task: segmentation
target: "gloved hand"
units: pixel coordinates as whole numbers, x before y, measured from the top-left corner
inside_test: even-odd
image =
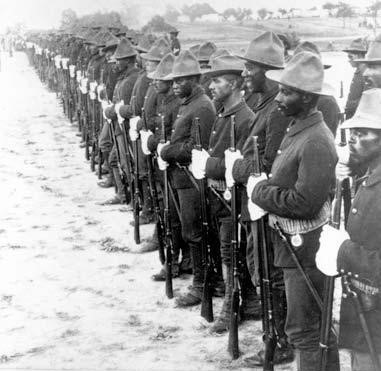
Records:
[[[140,132],[141,142],[141,146],[142,150],[145,155],[150,155],[151,153],[151,152],[148,148],[148,140],[151,135],[153,135],[152,131],[148,130],[149,131],[141,130]]]
[[[256,184],[264,180],[267,180],[267,176],[265,173],[261,173],[261,175],[257,177],[255,176],[250,176],[248,179],[248,181],[246,187],[247,195],[249,199],[250,200],[251,200],[251,196]]]
[[[231,188],[234,184],[235,182],[232,173],[233,168],[234,164],[237,159],[242,159],[243,157],[240,151],[239,150],[233,151],[232,151],[228,149],[224,151],[225,157],[225,177],[226,183],[228,188]]]
[[[336,146],[336,149],[338,157],[338,162],[342,164],[348,164],[350,156],[349,146],[347,145],[343,146]]]
[[[351,173],[351,169],[346,164],[338,162],[335,169],[335,173],[336,177],[338,180],[342,180],[346,178],[350,177]]]
[[[124,100],[123,100],[119,101],[119,102],[115,104],[115,110],[117,117],[118,122],[120,125],[124,122],[124,118],[120,115],[120,108],[123,104],[124,106]]]
[[[111,108],[112,104],[110,104],[106,101],[105,100],[101,102],[102,106],[103,113],[103,117],[106,119],[108,119],[108,117],[106,115],[106,111],[110,106]]]
[[[75,76],[75,72],[76,66],[74,65],[69,65],[69,73],[71,78],[74,78]]]
[[[251,201],[250,197],[248,200],[248,209],[250,216],[251,221],[255,221],[258,220],[268,213],[260,207]]]
[[[129,134],[131,141],[135,141],[139,138],[139,134],[137,130],[137,125],[140,119],[140,117],[138,116],[131,118],[129,122],[130,124]]]
[[[196,179],[203,179],[205,176],[205,169],[207,160],[210,156],[205,149],[200,150],[194,149],[192,151],[192,161],[189,168],[192,173]]]
[[[323,228],[319,241],[320,245],[319,249],[316,254],[315,260],[317,268],[323,273],[328,276],[334,276],[338,274],[337,269],[337,257],[340,247],[345,240],[349,239],[348,233],[344,230],[338,230],[326,224]]]
[[[170,142],[168,141],[165,143],[159,143],[157,147],[157,152],[158,156],[161,156],[161,152],[164,147],[170,144]]]

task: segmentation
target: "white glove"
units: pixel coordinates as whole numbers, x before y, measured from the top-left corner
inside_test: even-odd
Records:
[[[82,93],[83,94],[87,94],[87,88],[88,78],[82,78],[81,80],[80,89]]]
[[[225,177],[226,183],[228,188],[231,188],[234,184],[235,182],[232,173],[233,168],[234,164],[237,159],[242,159],[243,157],[240,151],[239,150],[233,151],[232,151],[228,149],[224,151],[225,155],[225,169],[226,167],[225,173]]]
[[[78,84],[80,84],[82,79],[82,72],[81,70],[77,70],[76,73],[76,79]]]
[[[140,132],[141,142],[141,146],[142,150],[145,155],[150,155],[151,153],[151,152],[148,148],[148,140],[151,135],[153,135],[152,131],[148,130],[149,131],[141,130]]]
[[[68,66],[69,58],[62,58],[61,60],[62,64],[62,68],[65,70],[69,69],[68,68]]]
[[[159,143],[157,147],[157,153],[160,157],[161,155],[162,149],[166,146],[170,144],[170,142],[168,141],[165,143]]]
[[[139,134],[137,130],[137,125],[140,119],[140,117],[138,116],[130,119],[130,125],[129,134],[131,141],[135,141],[139,138]]]
[[[342,180],[346,178],[350,177],[351,173],[351,169],[346,165],[348,164],[338,162],[335,169],[335,173],[336,177],[338,180]]]
[[[250,216],[251,221],[255,221],[261,218],[268,213],[264,210],[260,207],[251,201],[250,197],[248,200],[248,209]]]
[[[250,176],[248,179],[248,181],[246,187],[247,195],[249,199],[250,200],[251,200],[251,196],[254,189],[257,184],[258,183],[264,180],[267,180],[267,177],[265,173],[261,173],[261,175],[257,177],[258,176]]]
[[[338,157],[338,162],[342,164],[348,164],[350,156],[349,146],[347,145],[343,146],[336,146],[336,149]]]
[[[69,73],[71,78],[74,78],[75,76],[75,72],[76,66],[74,65],[69,65]]]
[[[316,254],[315,260],[317,268],[323,273],[328,276],[334,276],[338,274],[337,269],[337,257],[340,247],[345,240],[349,239],[348,233],[344,230],[338,230],[326,224],[323,228],[319,241],[320,245],[319,249]]]
[[[205,173],[206,163],[208,159],[210,156],[207,151],[206,152],[204,148],[201,151],[196,149],[192,149],[192,161],[189,168],[190,170],[193,174],[196,179],[202,179],[205,177]]]
[[[120,114],[120,108],[123,104],[124,106],[124,100],[121,100],[121,101],[115,104],[115,110],[117,117],[118,123],[121,124],[123,123],[124,119]]]
[[[106,109],[113,106],[111,105],[113,104],[109,104],[107,101],[103,100],[101,104],[102,104],[103,116],[107,121],[109,119],[106,116]]]

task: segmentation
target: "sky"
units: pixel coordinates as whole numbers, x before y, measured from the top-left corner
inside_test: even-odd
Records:
[[[293,7],[307,9],[314,6],[321,7],[327,0],[272,0],[269,4],[269,0],[164,0],[160,1],[154,0],[0,0],[0,31],[19,22],[25,23],[28,28],[40,28],[45,29],[59,26],[62,10],[72,8],[79,16],[99,11],[121,10],[125,6],[134,6],[139,7],[140,14],[159,14],[164,12],[167,4],[180,8],[184,5],[199,2],[207,2],[215,9],[220,12],[227,8],[231,7],[235,8],[240,7],[252,8],[254,13],[261,7],[265,7],[271,10],[276,10],[281,7],[287,9]],[[374,0],[345,0],[353,6],[365,7],[371,4]],[[334,0],[329,0],[332,2],[339,2]]]

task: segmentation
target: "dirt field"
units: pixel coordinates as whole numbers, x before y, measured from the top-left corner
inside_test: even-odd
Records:
[[[261,348],[261,322],[249,321],[240,326],[240,347],[243,355],[239,360],[232,362],[226,350],[227,336],[211,336],[208,331],[209,325],[200,318],[199,306],[188,310],[174,308],[174,301],[165,297],[163,284],[153,282],[149,277],[159,269],[157,253],[137,255],[129,222],[133,219],[123,206],[102,207],[95,204],[113,195],[113,190],[100,189],[84,158],[83,150],[78,147],[77,128],[65,119],[54,93],[49,92],[40,82],[23,54],[17,52],[13,58],[1,54],[0,91],[1,112],[0,119],[0,183],[1,187],[0,198],[2,209],[0,216],[0,310],[2,319],[0,329],[0,369],[89,370],[121,369],[128,370],[244,370],[243,359]],[[175,296],[191,282],[189,278],[174,280]],[[153,228],[152,224],[142,228],[142,238],[149,236]],[[342,352],[342,371],[348,371],[348,357]],[[294,364],[276,367],[277,370],[295,370]],[[218,313],[222,299],[215,299],[214,310]],[[343,55],[330,56],[344,64]]]

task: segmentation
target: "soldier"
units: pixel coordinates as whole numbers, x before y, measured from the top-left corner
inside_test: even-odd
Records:
[[[148,77],[153,80],[153,84],[158,95],[158,102],[154,130],[140,130],[142,150],[145,155],[149,155],[156,152],[159,143],[161,139],[162,121],[163,120],[166,134],[166,138],[171,136],[173,125],[177,117],[178,111],[181,103],[180,98],[175,95],[172,88],[172,81],[166,78],[171,73],[175,58],[172,53],[168,53],[162,60],[154,72],[150,73]],[[181,222],[171,198],[170,199],[170,212],[172,235],[173,248],[172,263],[172,277],[175,278],[184,273],[191,273],[191,261],[189,248],[182,238],[181,233]],[[159,273],[152,276],[153,281],[165,281],[166,277],[166,271],[164,265]],[[163,189],[163,180],[161,176],[155,172],[156,178],[160,183]],[[181,262],[179,262],[180,250],[182,257]]]
[[[170,36],[170,46],[172,51],[175,56],[179,55],[181,48],[180,42],[179,41],[177,37],[179,32],[176,28],[174,28],[169,31]]]
[[[187,166],[191,161],[191,151],[195,143],[195,130],[194,121],[197,116],[201,123],[201,139],[203,148],[207,147],[215,114],[215,110],[212,102],[205,94],[200,84],[201,71],[197,60],[190,51],[182,51],[176,59],[171,74],[167,77],[173,79],[173,88],[175,95],[182,99],[182,101],[170,140],[165,145],[159,144],[157,148],[159,165],[160,169],[168,168],[172,185],[176,190],[179,202],[182,226],[182,237],[191,249],[193,278],[192,285],[185,294],[177,298],[176,303],[181,307],[196,305],[201,302],[203,283],[203,271],[201,253],[201,242],[202,236],[200,218],[200,209],[199,194],[180,165]]]
[[[319,346],[321,311],[310,292],[287,247],[275,227],[280,224],[284,234],[295,244],[300,262],[306,274],[311,280],[320,296],[322,296],[325,277],[315,266],[315,257],[322,226],[328,221],[330,212],[330,195],[335,181],[334,170],[337,159],[333,136],[324,122],[321,114],[316,108],[319,95],[331,95],[333,90],[324,81],[324,71],[322,62],[318,56],[310,52],[301,52],[293,57],[284,70],[267,71],[266,76],[280,84],[279,92],[275,99],[282,113],[292,119],[273,163],[269,180],[264,174],[259,177],[250,177],[247,186],[247,193],[249,197],[249,212],[252,220],[257,220],[268,212],[271,236],[274,246],[274,265],[282,268],[286,290],[287,306],[286,334],[289,340],[297,349],[298,369],[305,371],[315,371],[319,356]],[[333,335],[328,354],[328,371],[339,370],[338,352]]]
[[[361,184],[353,201],[347,224],[347,232],[339,231],[329,226],[325,227],[320,239],[320,248],[316,255],[316,265],[326,275],[333,276],[339,273],[347,276],[349,287],[358,297],[361,301],[363,313],[367,322],[377,357],[381,360],[381,334],[380,330],[381,318],[380,299],[381,275],[381,260],[380,255],[381,237],[379,225],[381,205],[380,203],[381,179],[381,89],[371,89],[363,93],[357,110],[354,116],[343,124],[342,129],[350,129],[350,138],[348,144],[347,153],[349,160],[346,171],[341,168],[338,174],[339,179],[345,178],[357,170],[351,165],[360,163],[362,167],[368,168],[366,174],[361,180]],[[339,346],[350,350],[352,354],[351,363],[352,371],[372,371],[379,368],[373,365],[369,347],[351,296],[347,295],[341,302]],[[345,294],[348,288],[344,285],[343,290]]]
[[[211,63],[211,70],[205,73],[211,78],[210,89],[214,100],[220,102],[221,108],[215,120],[210,138],[208,151],[192,150],[192,157],[191,170],[196,179],[207,178],[208,186],[223,197],[226,187],[225,178],[224,151],[230,147],[231,120],[234,115],[236,131],[236,148],[241,150],[249,134],[250,128],[254,120],[254,114],[241,98],[242,74],[244,67],[242,60],[233,56],[223,56],[214,59]],[[225,295],[223,304],[220,314],[211,329],[212,332],[221,333],[229,329],[233,287],[232,280],[233,275],[231,249],[232,227],[231,215],[219,198],[211,190],[208,194],[212,219],[217,220],[221,254],[223,278],[225,283]]]
[[[364,89],[364,83],[365,83],[363,74],[364,70],[364,65],[355,60],[363,59],[367,51],[367,46],[365,42],[361,37],[357,39],[353,40],[349,47],[343,50],[343,51],[347,53],[349,62],[354,69],[355,67],[355,72],[351,82],[350,89],[347,100],[345,108],[345,115],[346,119],[350,119],[354,115],[363,91]]]
[[[117,65],[119,73],[113,96],[113,100],[114,106],[110,107],[105,110],[105,117],[111,120],[117,120],[117,116],[115,110],[115,104],[117,103],[130,101],[132,95],[132,91],[137,78],[139,70],[135,67],[136,53],[128,39],[121,39],[115,52],[114,56],[117,61]],[[118,124],[116,124],[114,128],[117,144],[115,141],[109,157],[109,164],[112,169],[117,189],[116,195],[112,198],[102,203],[102,205],[119,204],[127,202],[125,194],[125,188],[118,170],[117,155],[117,148],[114,146],[118,145],[121,158],[119,160],[122,166],[126,169],[126,148],[123,141],[122,132]]]
[[[259,160],[263,172],[270,173],[277,151],[286,131],[290,118],[283,116],[279,110],[275,98],[278,93],[278,84],[266,77],[266,71],[274,69],[282,69],[284,65],[284,56],[283,45],[280,39],[272,32],[265,32],[253,40],[250,44],[245,55],[241,57],[245,62],[245,68],[243,74],[246,82],[258,98],[258,105],[252,108],[255,114],[255,119],[250,129],[250,134],[242,150],[243,158],[239,159],[240,153],[238,152],[234,155],[230,152],[226,152],[227,176],[231,181],[245,186],[250,175],[253,171],[254,161],[254,152],[252,136],[258,136],[259,154]],[[274,306],[274,318],[278,335],[278,346],[275,351],[274,363],[278,364],[292,361],[294,357],[292,348],[289,344],[284,329],[286,314],[285,291],[282,270],[272,266],[271,273],[273,285],[272,290]],[[258,273],[257,248],[254,244],[254,240],[252,236],[248,242],[246,256],[248,268],[253,282],[259,284]],[[252,367],[263,365],[264,361],[264,351],[260,350],[256,355],[246,358],[246,363]],[[242,205],[241,218],[247,225],[250,229],[250,219],[247,207],[247,200],[245,192],[242,196]],[[260,311],[259,299],[252,294],[254,311]],[[272,251],[272,244],[268,247]]]
[[[195,55],[199,62],[201,70],[204,72],[209,69],[210,69],[209,62],[211,56],[217,49],[216,45],[214,43],[210,42],[206,42],[202,44],[201,44],[197,51]],[[201,79],[200,83],[204,90],[207,95],[212,99],[212,95],[209,86],[211,82],[211,79],[209,75],[204,73],[201,78]]]

